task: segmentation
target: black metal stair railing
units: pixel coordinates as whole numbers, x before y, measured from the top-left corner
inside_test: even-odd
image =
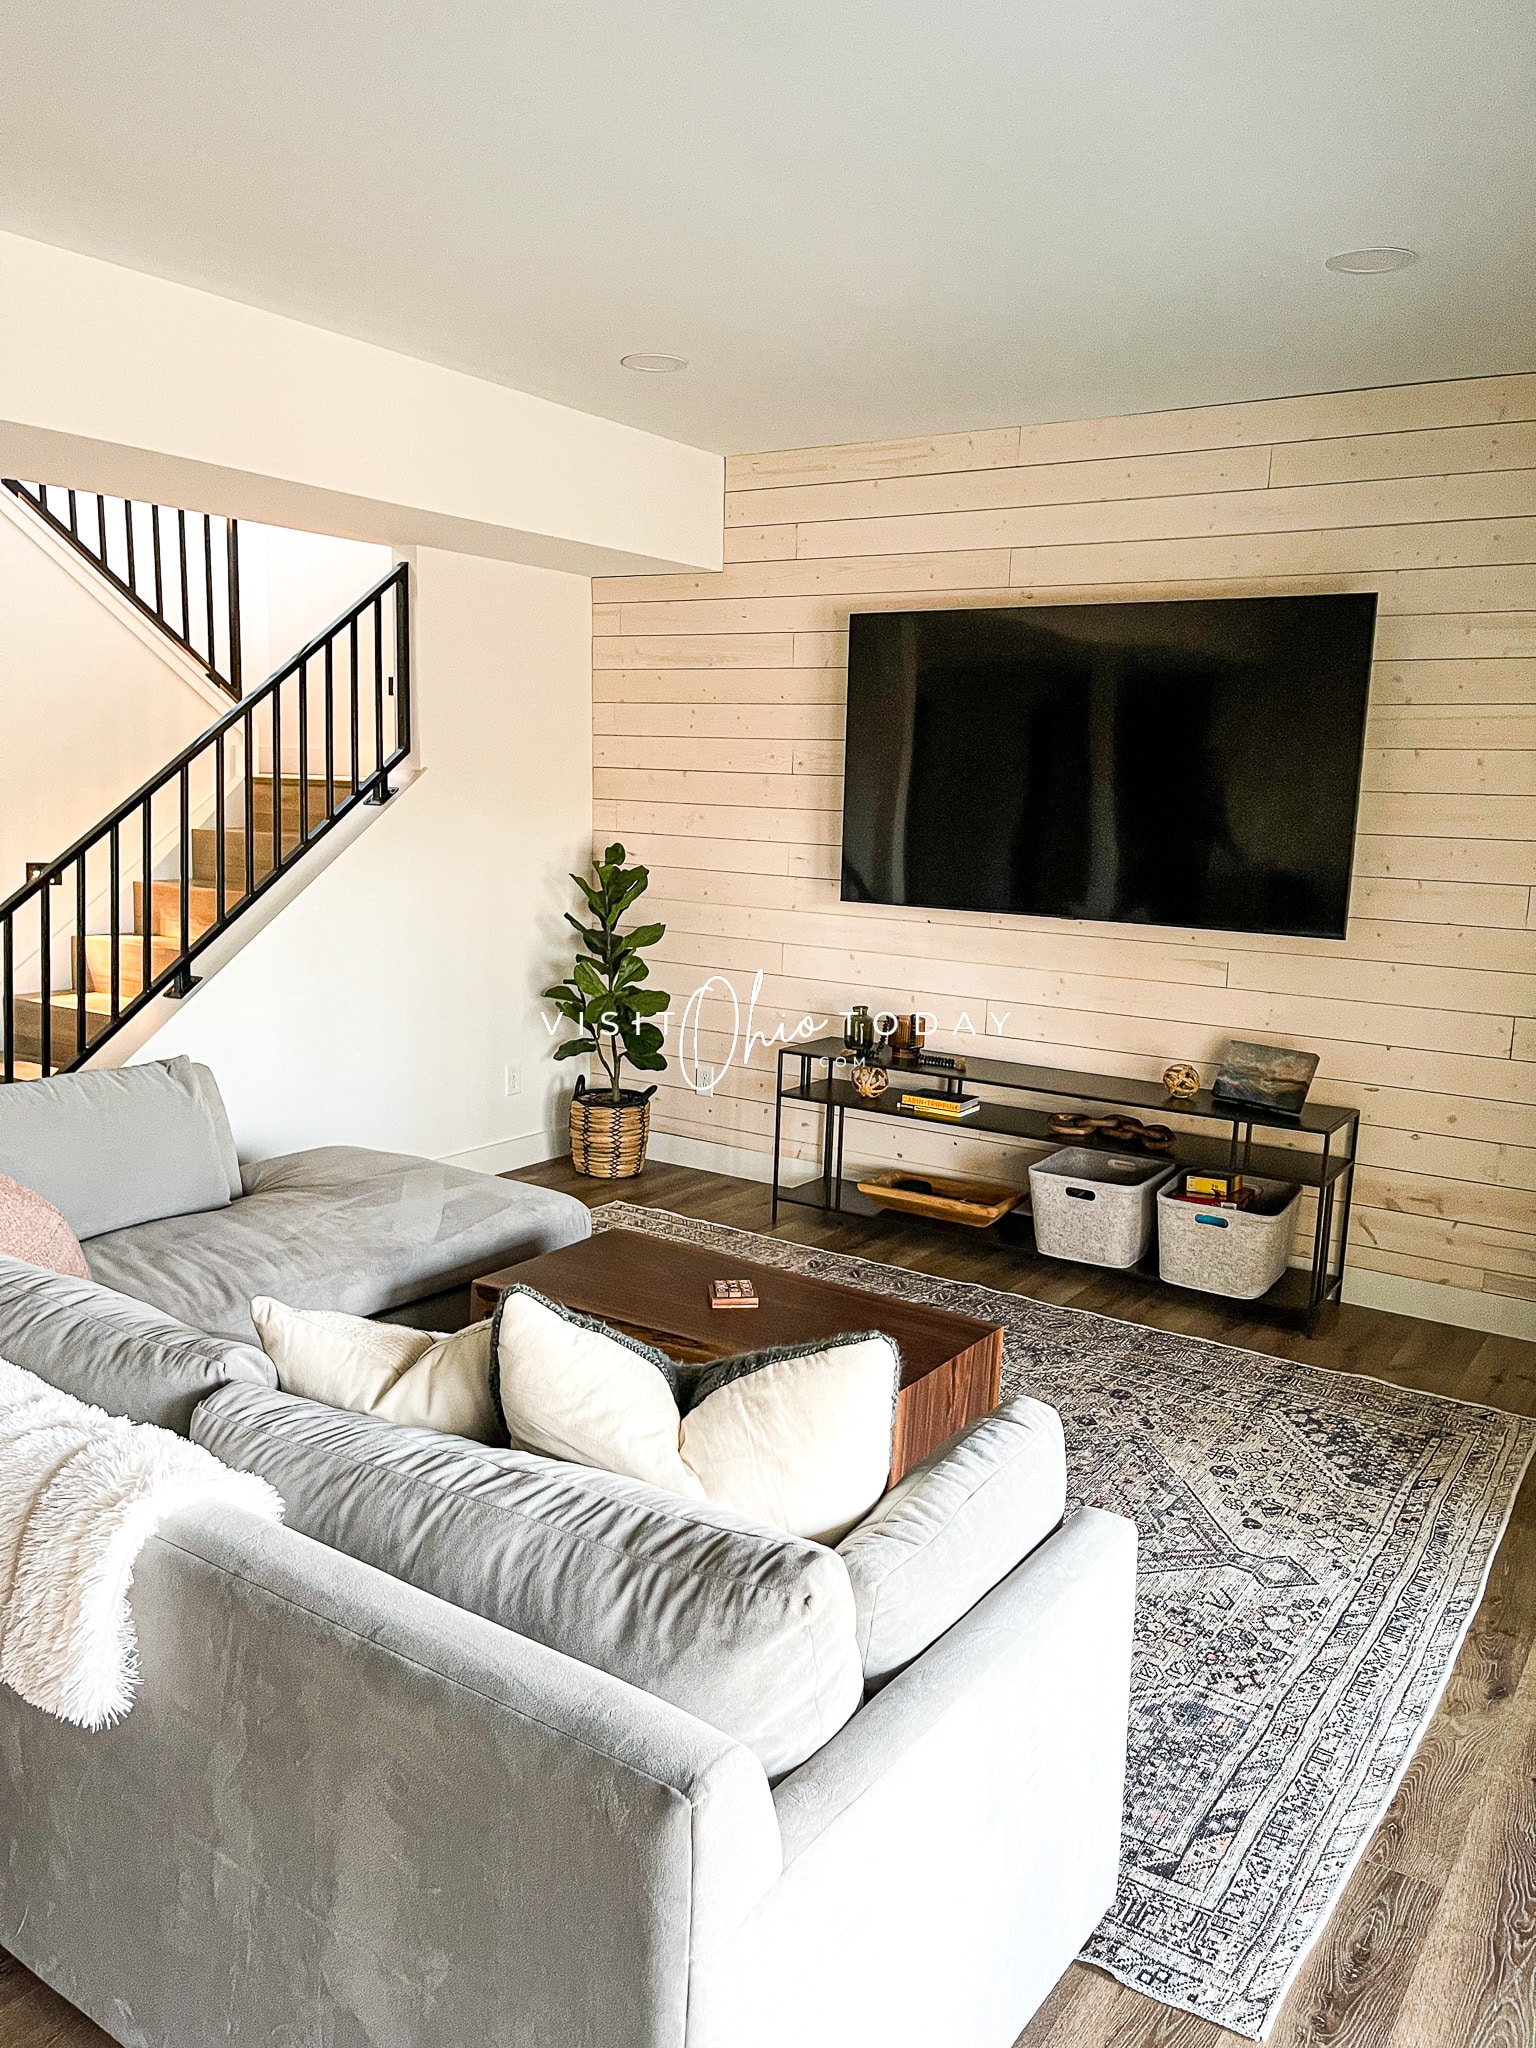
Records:
[[[37,864],[23,887],[0,904],[0,1082],[43,1077],[80,1066],[156,996],[189,993],[197,960],[240,916],[360,803],[384,803],[393,793],[390,774],[410,753],[411,739],[408,568],[402,564],[54,861]]]
[[[89,561],[118,592],[155,623],[231,697],[241,697],[241,643],[238,521],[218,516],[84,492],[72,488],[3,478],[0,483]]]

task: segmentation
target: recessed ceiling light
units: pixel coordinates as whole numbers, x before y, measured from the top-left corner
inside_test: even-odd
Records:
[[[625,355],[620,359],[622,367],[632,371],[648,373],[668,373],[681,371],[687,368],[686,359],[670,354],[638,352]]]
[[[1341,273],[1374,275],[1402,270],[1418,261],[1417,251],[1404,247],[1373,247],[1343,252],[1326,259],[1325,267],[1331,271]]]

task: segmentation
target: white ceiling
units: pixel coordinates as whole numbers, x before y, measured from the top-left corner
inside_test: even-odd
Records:
[[[721,451],[790,446],[1536,367],[1536,6],[1529,0],[663,0],[436,0],[16,1],[0,19],[0,226],[196,285]],[[1411,245],[1423,260],[1395,276],[1338,276],[1322,268],[1329,253],[1375,243]],[[684,354],[692,367],[670,378],[624,372],[617,358],[636,349]]]

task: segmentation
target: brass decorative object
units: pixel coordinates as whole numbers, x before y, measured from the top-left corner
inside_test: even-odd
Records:
[[[1162,1078],[1164,1087],[1170,1097],[1176,1099],[1192,1098],[1199,1092],[1201,1084],[1200,1076],[1197,1067],[1183,1062],[1171,1065],[1165,1072]]]
[[[871,1100],[885,1092],[889,1085],[889,1076],[886,1068],[871,1062],[861,1062],[854,1067],[852,1075],[853,1087],[864,1100]]]

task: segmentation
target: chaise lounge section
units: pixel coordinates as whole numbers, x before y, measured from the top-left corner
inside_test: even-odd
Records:
[[[154,1305],[195,1330],[254,1343],[249,1300],[267,1294],[299,1308],[325,1308],[451,1327],[468,1318],[468,1284],[477,1274],[571,1244],[591,1233],[587,1206],[563,1193],[406,1155],[333,1145],[242,1166],[212,1072],[183,1058],[12,1085],[0,1092],[0,1169],[55,1204],[75,1231],[96,1282]]]

